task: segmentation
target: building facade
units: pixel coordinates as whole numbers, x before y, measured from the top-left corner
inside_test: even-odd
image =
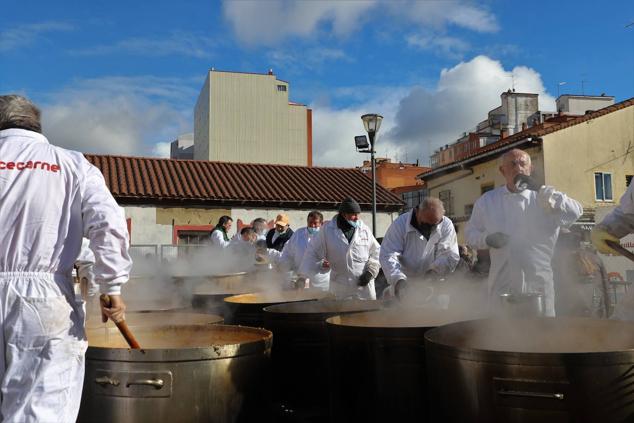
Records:
[[[278,79],[271,70],[266,74],[247,73],[216,71],[212,68],[208,73],[196,103],[194,114],[194,159],[203,160],[248,163],[258,163],[312,166],[312,110],[303,105],[289,101],[290,86],[288,82]]]
[[[194,158],[194,133],[187,133],[181,135],[174,141],[170,143],[170,159],[186,159],[190,160]]]

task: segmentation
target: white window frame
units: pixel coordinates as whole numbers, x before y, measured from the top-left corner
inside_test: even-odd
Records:
[[[613,181],[614,180],[612,172],[594,172],[593,175],[594,180],[593,184],[595,196],[595,201],[600,202],[614,202],[614,198]],[[607,199],[605,197],[605,175],[610,175],[610,191],[613,198]],[[601,175],[602,187],[603,198],[597,198],[597,194],[596,176]]]

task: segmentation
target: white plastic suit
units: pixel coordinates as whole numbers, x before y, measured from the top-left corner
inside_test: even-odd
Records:
[[[546,316],[555,316],[553,276],[551,262],[560,227],[567,227],[576,221],[583,212],[581,204],[550,187],[542,187],[539,192],[526,189],[518,193],[510,192],[505,185],[486,193],[476,201],[471,217],[465,228],[466,243],[475,249],[485,249],[489,248],[485,240],[488,235],[501,232],[509,236],[508,244],[501,248],[490,248],[491,264],[488,281],[491,305],[495,307],[500,302],[499,295],[505,293],[540,293],[544,295]]]
[[[457,238],[453,224],[449,218],[443,217],[442,221],[433,229],[428,240],[415,228],[411,225],[412,215],[417,209],[413,209],[397,218],[389,227],[381,244],[380,262],[389,284],[393,285],[400,279],[406,280],[410,277],[423,276],[427,271],[432,270],[441,275],[452,272],[455,268],[460,259],[458,249]]]
[[[278,262],[281,268],[285,271],[292,271],[297,272],[300,267],[304,256],[309,244],[317,239],[319,233],[311,235],[305,226],[295,231],[291,238],[285,244]],[[329,290],[329,285],[330,271],[320,266],[319,270],[316,273],[309,276],[310,282],[310,287],[327,291]]]
[[[84,356],[87,345],[84,329],[84,315],[82,303],[74,294],[72,276],[73,265],[80,252],[83,236],[90,240],[90,248],[95,253],[94,276],[103,293],[119,294],[123,283],[127,282],[132,263],[128,253],[128,236],[126,224],[118,206],[107,188],[102,174],[80,154],[50,145],[42,134],[21,129],[0,130],[0,305],[0,316],[3,332],[0,354],[1,420],[5,422],[75,422],[79,407],[84,376]]]
[[[316,239],[309,244],[300,267],[299,274],[308,277],[319,272],[325,258],[330,264],[330,292],[334,294],[337,299],[355,298],[360,299],[376,299],[374,281],[380,269],[379,261],[379,253],[380,247],[369,228],[361,220],[359,227],[355,229],[353,237],[349,243],[342,231],[337,225],[337,216],[323,225]],[[358,286],[358,279],[364,271],[370,271],[373,277],[366,286]]]

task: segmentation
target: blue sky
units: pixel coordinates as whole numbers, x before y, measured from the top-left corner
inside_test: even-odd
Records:
[[[620,101],[634,96],[634,23],[634,2],[626,0],[599,2],[595,0],[538,1],[534,2],[491,0],[478,2],[435,0],[319,1],[233,0],[225,1],[135,1],[7,2],[0,17],[0,93],[19,93],[29,96],[44,109],[44,131],[55,144],[87,152],[133,155],[166,155],[168,141],[193,128],[192,110],[208,68],[264,73],[271,67],[278,78],[290,81],[290,99],[313,107],[315,159],[318,165],[357,166],[363,158],[352,147],[352,136],[363,133],[360,115],[370,111],[386,116],[378,144],[379,153],[403,160],[425,162],[433,149],[450,142],[484,118],[487,111],[498,105],[500,92],[511,87],[540,94],[540,108],[552,111],[559,82],[562,93],[581,93],[592,94],[607,93]]]

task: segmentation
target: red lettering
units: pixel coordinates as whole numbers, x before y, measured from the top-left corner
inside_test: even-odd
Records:
[[[59,172],[62,168],[57,164],[51,164],[47,162],[39,161],[34,162],[30,161],[26,162],[18,162],[10,161],[8,162],[0,161],[0,170],[4,169],[8,170],[12,170],[16,169],[20,171],[27,169],[37,169],[39,163],[39,165],[41,170],[48,171],[55,173]]]
[[[5,169],[6,167],[6,166],[5,162],[1,161],[0,162],[0,169]]]
[[[39,161],[37,161],[34,163],[34,167],[32,168],[37,169],[38,164],[42,162]]]
[[[17,170],[23,170],[25,166],[25,163],[21,162],[18,162],[16,165]]]
[[[33,163],[32,161],[28,161],[26,165],[26,169],[33,169]]]
[[[44,170],[48,170],[46,171],[50,170],[50,166],[49,163],[43,162],[42,162],[40,166],[41,169]]]
[[[14,169],[15,165],[15,162],[8,162],[6,166],[6,169],[10,170]]]
[[[50,169],[51,171],[56,173],[57,172],[60,170],[60,166],[59,166],[55,164],[53,164]]]

